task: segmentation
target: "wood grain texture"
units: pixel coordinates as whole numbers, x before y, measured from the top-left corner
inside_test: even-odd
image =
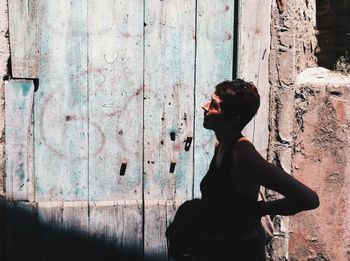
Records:
[[[63,210],[62,223],[63,227],[62,248],[62,260],[67,260],[71,261],[78,260],[88,260],[89,254],[88,249],[89,245],[88,234],[89,229],[88,212],[88,205],[87,201],[79,202],[67,202],[67,201],[63,203]]]
[[[63,224],[63,202],[38,202],[38,218],[39,228],[38,245],[41,250],[39,255],[41,260],[45,260],[49,261],[54,260],[62,260],[63,242]]]
[[[69,261],[78,260],[88,260],[88,249],[89,245],[88,232],[88,206],[87,202],[38,202],[38,218],[40,226],[39,235],[40,256],[41,260],[65,260]]]
[[[150,260],[148,261],[159,260],[168,260],[168,247],[166,238],[165,233],[166,233],[166,229],[174,217],[177,209],[184,201],[183,200],[177,201],[171,200],[167,201],[161,200],[146,200],[145,203],[145,213],[147,213],[147,219],[154,222],[145,222],[145,238],[144,249],[145,249],[144,260]],[[152,237],[149,236],[152,235]]]
[[[208,0],[199,0],[197,10],[197,47],[196,70],[195,107],[195,137],[194,144],[195,148],[194,169],[194,197],[200,197],[200,190],[199,185],[201,180],[208,170],[209,164],[214,152],[214,147],[216,139],[213,132],[203,128],[203,111],[200,106],[207,100],[212,98],[211,96],[215,90],[215,85],[223,81],[232,79],[233,53],[234,19],[234,0],[222,0],[213,2]]]
[[[35,155],[36,197],[39,201],[56,200],[86,200],[88,196],[88,103],[87,76],[87,1],[64,1],[41,1],[39,6],[41,35],[40,42],[40,87],[35,96],[35,108],[34,112],[35,122]]]
[[[145,12],[146,17],[145,48],[145,96],[144,107],[145,127],[144,131],[145,157],[145,199],[175,199],[191,197],[192,192],[192,172],[193,166],[192,145],[189,151],[184,150],[187,137],[193,137],[193,108],[195,41],[195,1],[178,0],[170,1],[154,1],[146,1]],[[175,163],[174,173],[170,173],[171,162]]]
[[[153,1],[145,1],[145,52],[144,129],[144,183],[145,213],[144,242],[145,260],[168,260],[165,234],[167,209],[166,204],[167,200],[178,200],[192,197],[193,175],[193,145],[186,151],[185,146],[188,137],[193,138],[193,122],[194,112],[193,108],[194,86],[195,38],[195,1],[182,0],[162,1],[151,0]]]
[[[10,38],[11,60],[12,77],[25,78],[38,78],[39,72],[39,60],[38,27],[38,0],[8,0],[9,16],[9,30]]]
[[[90,200],[142,199],[142,172],[143,116],[143,0],[129,0],[117,1],[113,0],[103,1],[91,0],[88,7],[89,27],[89,48],[88,52],[89,60],[89,172]],[[121,175],[121,166],[123,161],[127,162],[125,174]]]
[[[9,200],[29,200],[32,196],[33,181],[31,178],[31,168],[29,164],[29,153],[31,150],[29,140],[29,132],[31,128],[34,86],[32,81],[28,80],[12,80],[5,83],[5,126],[6,138],[5,142],[6,146],[6,154],[7,158],[6,163],[6,198]]]
[[[143,260],[143,248],[142,203],[141,201],[133,200],[121,200],[117,201],[98,201],[90,202],[90,220],[89,227],[90,235],[92,238],[92,243],[89,248],[89,260],[93,261],[98,259],[105,260]]]
[[[254,144],[259,153],[265,157],[267,154],[268,138],[269,134],[268,127],[269,105],[269,94],[270,88],[268,78],[268,60],[270,48],[270,32],[271,10],[271,1],[254,0],[254,1],[243,0],[239,2],[239,22],[238,53],[238,77],[252,82],[257,86],[261,99],[260,108],[256,116],[247,126],[244,133]]]

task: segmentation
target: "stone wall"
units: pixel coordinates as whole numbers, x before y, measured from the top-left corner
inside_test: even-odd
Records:
[[[289,252],[290,260],[330,260],[341,261],[350,260],[350,193],[350,140],[350,77],[321,68],[310,68],[298,75],[295,84],[295,105],[297,118],[294,130],[295,134],[293,161],[293,174],[296,178],[309,185],[318,192],[320,200],[320,207],[313,211],[299,213],[290,219],[290,233]]]
[[[294,84],[296,76],[306,68],[316,66],[316,58],[314,54],[317,45],[317,41],[314,28],[316,23],[316,10],[315,1],[295,0],[272,0],[271,46],[269,66],[270,94],[270,113],[269,124],[270,132],[268,160],[274,163],[289,173],[293,174],[292,161],[294,146],[294,118],[295,112],[294,104],[295,88]],[[289,260],[289,218],[285,217],[275,216],[274,221],[277,230],[276,235],[268,248],[269,260]],[[269,192],[271,198],[277,198],[280,196]]]
[[[4,117],[5,117],[4,112],[5,99],[4,98],[4,81],[8,76],[8,66],[7,66],[9,59],[10,54],[9,47],[8,17],[7,6],[7,0],[0,0],[0,198],[4,196],[5,192],[5,140]]]
[[[317,68],[318,62],[315,53],[320,50],[317,37],[320,39],[319,31],[315,30],[317,24],[321,25],[327,23],[322,15],[318,14],[316,21],[316,0],[277,0],[273,3],[273,9],[271,29],[270,78],[271,87],[270,100],[270,123],[269,160],[273,162],[319,193],[321,205],[317,210],[300,213],[291,217],[275,217],[276,235],[268,250],[270,260],[330,260],[341,261],[350,260],[350,228],[349,200],[348,191],[350,190],[348,149],[350,108],[349,103],[350,98],[349,91],[350,78],[346,76],[329,71],[323,68]],[[338,41],[340,49],[346,38],[342,41]],[[345,1],[336,0],[331,2],[337,4]],[[279,197],[273,193],[270,193],[272,198]]]
[[[0,246],[1,260],[5,255],[5,250],[6,246],[5,241],[6,228],[5,223],[5,216],[4,209],[2,205],[2,201],[4,197],[5,193],[5,144],[4,121],[4,103],[4,78],[6,78],[8,74],[7,69],[7,65],[9,57],[9,44],[8,25],[7,0],[0,0]]]

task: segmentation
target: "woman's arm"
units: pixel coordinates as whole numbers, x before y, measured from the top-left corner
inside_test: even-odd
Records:
[[[245,142],[240,142],[237,147],[237,161],[238,165],[243,171],[249,175],[253,175],[260,185],[284,195],[283,199],[266,202],[259,202],[258,207],[258,214],[261,216],[268,214],[287,215],[292,215],[304,210],[316,209],[319,205],[319,199],[317,194],[307,186],[300,182],[284,171],[265,160],[256,150],[252,143],[243,141]]]

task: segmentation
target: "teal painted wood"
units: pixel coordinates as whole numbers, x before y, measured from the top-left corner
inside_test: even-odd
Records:
[[[144,252],[144,261],[163,260],[167,260],[168,255],[167,248],[167,244],[165,234],[167,226],[167,219],[166,221],[167,214],[167,201],[161,200],[157,200],[151,201],[145,201],[145,228]]]
[[[167,223],[167,200],[176,200],[192,198],[193,174],[193,143],[187,152],[185,148],[186,140],[193,137],[193,119],[195,51],[195,1],[182,0],[164,1],[145,1],[145,59],[144,128],[144,176],[145,220],[144,234],[145,260],[167,260],[167,249],[165,235],[165,231]]]
[[[40,250],[38,253],[40,260],[63,260],[67,261],[82,260],[88,260],[89,253],[89,249],[88,212],[88,204],[86,200],[85,202],[38,202],[38,217],[39,225],[38,246]]]
[[[89,260],[93,261],[98,260],[142,260],[143,252],[143,237],[142,214],[143,210],[142,205],[142,201],[134,200],[120,200],[116,201],[100,201],[90,202],[90,210],[89,229],[90,237],[92,237],[92,243],[89,248]]]
[[[234,22],[234,0],[222,0],[213,2],[208,0],[199,0],[197,10],[197,47],[196,70],[195,107],[195,136],[194,143],[195,147],[194,162],[194,197],[200,197],[200,182],[207,171],[214,152],[214,147],[216,140],[213,132],[203,128],[203,111],[200,106],[207,100],[212,98],[211,96],[215,90],[215,85],[223,81],[232,79],[233,55],[233,40],[234,30],[233,26]]]
[[[91,0],[88,7],[89,27],[89,48],[88,52],[89,60],[89,185],[89,200],[135,199],[142,200],[142,170],[143,138],[143,11],[143,0],[105,1]],[[126,168],[125,173],[121,173],[122,163],[126,161]]]
[[[33,190],[33,181],[31,178],[31,169],[29,163],[29,154],[31,150],[29,140],[29,133],[32,117],[33,99],[34,87],[33,82],[29,80],[10,80],[9,82],[5,82],[5,126],[6,138],[5,142],[6,146],[6,198],[10,200],[28,200],[31,198],[30,194]]]
[[[63,227],[63,202],[40,202],[37,204],[38,220],[39,227],[38,236],[38,246],[40,250],[39,256],[39,260],[45,260],[49,261],[58,260],[62,260],[61,255],[62,255]]]
[[[192,177],[193,159],[192,144],[189,151],[185,151],[185,144],[188,137],[193,137],[193,107],[194,85],[195,33],[195,1],[178,0],[174,1],[152,1],[146,1],[145,59],[145,94],[144,108],[145,128],[144,132],[145,168],[145,199],[178,199],[191,197],[192,191]],[[173,161],[175,166],[174,173],[170,173],[170,166]]]
[[[165,236],[166,229],[172,221],[178,208],[185,200],[180,200],[176,201],[172,200],[167,201],[161,200],[148,200],[145,205],[145,213],[147,213],[147,219],[154,222],[145,222],[145,231],[148,231],[148,235],[152,230],[152,238],[148,238],[144,243],[145,251],[145,256],[144,260],[150,260],[148,261],[159,260],[168,260],[168,247]]]
[[[38,78],[39,60],[38,28],[38,0],[8,0],[9,16],[9,30],[10,38],[11,60],[11,65],[12,77],[25,78]]]
[[[269,133],[268,128],[269,106],[269,96],[270,88],[268,78],[268,60],[270,48],[270,32],[271,10],[271,1],[266,1],[256,0],[252,1],[248,0],[239,1],[240,5],[239,8],[240,12],[239,17],[240,24],[238,42],[238,77],[242,78],[248,81],[252,81],[257,87],[261,98],[260,108],[256,116],[246,127],[244,133],[254,144],[257,149],[263,156],[267,156],[267,152]]]
[[[41,1],[39,9],[40,15],[40,50],[41,54],[40,61],[40,84],[39,89],[35,96],[35,156],[36,200],[86,200],[88,196],[88,107],[87,72],[87,1],[65,1]]]

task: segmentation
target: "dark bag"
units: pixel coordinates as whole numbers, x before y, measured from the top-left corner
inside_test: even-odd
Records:
[[[173,221],[168,227],[166,231],[166,235],[168,243],[168,249],[170,256],[176,260],[191,260],[197,253],[198,248],[199,230],[199,217],[200,199],[193,199],[185,202],[179,207],[176,213]]]

